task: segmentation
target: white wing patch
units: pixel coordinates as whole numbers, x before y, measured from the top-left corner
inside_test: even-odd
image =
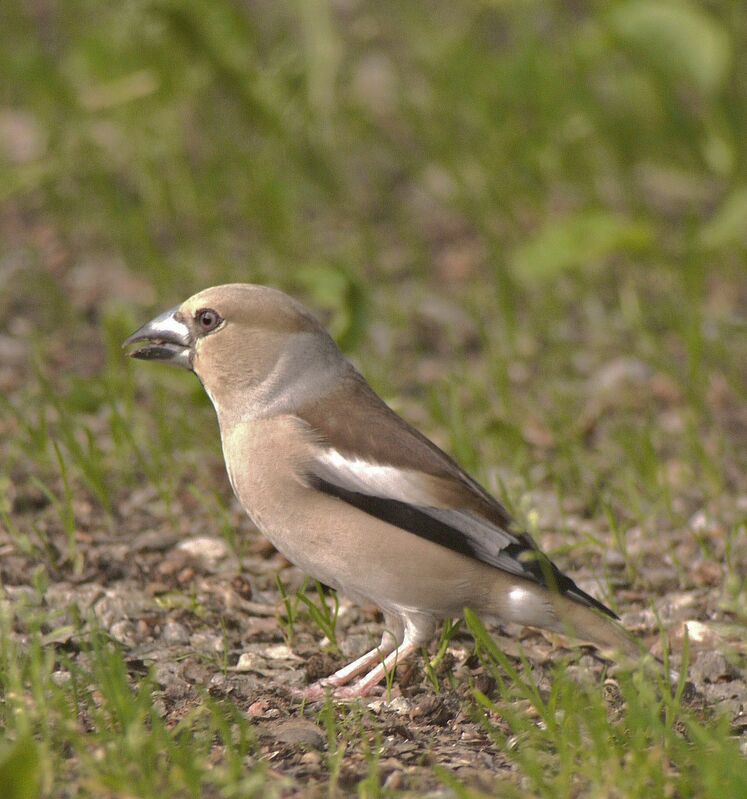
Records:
[[[477,560],[544,586],[559,587],[561,592],[584,604],[606,610],[602,605],[579,589],[547,560],[537,563],[538,553],[529,536],[513,534],[509,522],[494,521],[483,515],[471,500],[453,486],[448,479],[415,470],[365,460],[316,443],[312,462],[307,464],[310,473],[329,485],[320,489],[391,525]],[[524,586],[516,586],[510,591],[505,604],[506,619],[519,608],[524,619],[527,607],[536,605],[539,613],[546,613],[546,607]],[[465,490],[472,490],[469,482],[465,482]],[[409,507],[396,507],[395,502]]]
[[[439,496],[440,479],[422,472],[374,462],[348,456],[333,448],[319,448],[314,459],[313,471],[316,476],[329,483],[350,492],[406,503],[453,532],[454,541],[462,540],[474,556],[514,574],[526,575],[526,569],[515,557],[504,551],[507,546],[518,543],[517,538],[507,531],[467,510],[451,506]],[[406,528],[415,533],[429,537],[429,532]]]
[[[348,490],[364,494],[386,498],[422,507],[437,507],[441,505],[433,489],[433,481],[438,479],[417,471],[371,462],[363,459],[347,456],[335,449],[325,449],[319,451],[315,460],[315,473],[320,477]]]

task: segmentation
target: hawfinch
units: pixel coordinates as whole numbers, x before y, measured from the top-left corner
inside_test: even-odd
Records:
[[[197,374],[217,413],[226,468],[233,491],[255,525],[285,557],[310,576],[360,602],[374,602],[384,613],[385,629],[379,646],[303,692],[305,698],[322,698],[328,688],[337,697],[364,697],[395,667],[432,638],[439,620],[461,615],[466,606],[483,616],[568,634],[617,655],[639,658],[640,647],[616,621],[614,613],[579,587],[543,554],[529,535],[516,529],[507,510],[445,453],[391,410],[340,352],[334,341],[306,308],[283,292],[259,285],[231,284],[208,288],[150,321],[127,339],[131,357],[177,364]]]

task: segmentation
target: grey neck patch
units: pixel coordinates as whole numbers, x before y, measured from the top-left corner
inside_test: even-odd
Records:
[[[329,336],[316,333],[297,333],[290,337],[287,345],[268,377],[258,387],[259,395],[252,411],[260,417],[268,417],[292,412],[329,392],[335,385],[338,378],[347,368],[351,368]]]
[[[333,340],[327,335],[321,336],[317,333],[300,332],[289,336],[277,360],[265,379],[258,383],[243,386],[240,390],[240,396],[234,398],[230,408],[222,408],[211,394],[207,392],[215,407],[221,426],[269,418],[290,413],[329,392],[336,384],[341,374],[352,367],[343,357]]]

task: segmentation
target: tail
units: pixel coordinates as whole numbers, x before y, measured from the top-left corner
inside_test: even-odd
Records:
[[[647,663],[652,664],[660,673],[662,664],[648,652],[640,641],[623,627],[612,613],[595,601],[593,607],[583,598],[561,593],[526,580],[518,580],[502,573],[496,576],[491,598],[489,614],[503,620],[557,632],[593,645],[604,655],[625,666],[636,666]],[[677,681],[678,675],[670,670],[669,676],[672,681]]]
[[[648,654],[642,644],[615,619],[595,609],[582,604],[561,594],[549,593],[546,599],[552,607],[554,619],[548,619],[547,628],[554,631],[593,645],[604,655],[621,662],[638,662]]]
[[[666,668],[664,663],[645,649],[642,643],[631,634],[616,620],[596,610],[577,603],[573,600],[555,593],[551,599],[558,621],[551,629],[592,644],[605,656],[626,667],[644,667],[646,673],[652,676],[666,677],[672,686],[680,681],[680,673],[672,668]]]

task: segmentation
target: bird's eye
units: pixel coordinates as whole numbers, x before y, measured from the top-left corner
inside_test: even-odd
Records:
[[[196,313],[196,320],[200,331],[206,333],[215,329],[223,320],[217,312],[211,309],[202,309]]]

